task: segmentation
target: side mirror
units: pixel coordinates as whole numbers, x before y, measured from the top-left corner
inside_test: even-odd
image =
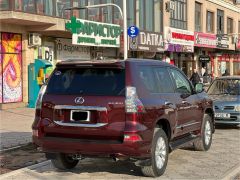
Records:
[[[200,93],[204,91],[203,86],[203,84],[202,83],[198,83],[195,85],[195,89],[196,93]]]

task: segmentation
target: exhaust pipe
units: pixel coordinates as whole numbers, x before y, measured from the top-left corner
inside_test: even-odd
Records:
[[[84,159],[81,154],[73,154],[72,157],[73,160],[80,160]]]
[[[119,159],[115,157],[113,157],[114,162],[120,161],[119,160]]]

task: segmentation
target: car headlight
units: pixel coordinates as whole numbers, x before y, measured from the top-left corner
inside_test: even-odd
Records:
[[[238,106],[235,106],[235,111],[236,111],[240,112],[240,105],[236,105]]]

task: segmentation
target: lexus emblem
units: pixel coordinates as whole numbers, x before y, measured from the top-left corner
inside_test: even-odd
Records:
[[[75,101],[76,104],[83,104],[85,100],[84,99],[83,97],[76,97],[74,101]]]

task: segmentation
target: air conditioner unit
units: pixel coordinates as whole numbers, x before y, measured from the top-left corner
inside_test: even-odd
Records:
[[[166,2],[166,11],[168,12],[174,10],[175,10],[175,2],[173,1],[170,1]]]
[[[30,33],[29,36],[29,42],[28,40],[29,46],[41,46],[41,42],[42,44],[41,39],[41,38],[40,34],[36,33]]]

